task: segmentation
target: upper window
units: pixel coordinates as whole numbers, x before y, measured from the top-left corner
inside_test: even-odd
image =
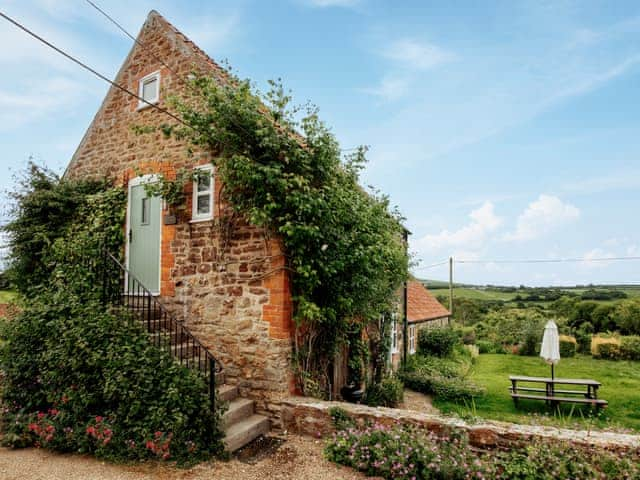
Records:
[[[213,198],[214,190],[213,167],[212,165],[201,166],[196,168],[196,177],[193,183],[193,199],[192,220],[208,220],[213,218]]]
[[[145,101],[139,100],[138,107],[140,109],[148,106],[148,103],[153,104],[157,103],[159,100],[160,78],[160,72],[156,71],[142,78],[139,83],[139,97]]]

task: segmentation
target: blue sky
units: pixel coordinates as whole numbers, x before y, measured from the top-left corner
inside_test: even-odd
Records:
[[[407,218],[418,276],[441,279],[447,277],[447,267],[425,268],[450,256],[463,260],[602,258],[640,255],[640,44],[640,3],[631,1],[446,2],[353,0],[211,1],[101,1],[100,5],[132,31],[137,33],[149,10],[155,8],[217,60],[228,59],[238,73],[264,87],[268,79],[281,77],[299,102],[313,100],[346,149],[363,143],[370,146],[370,162],[362,180],[388,193]],[[30,156],[62,172],[106,92],[107,86],[1,20],[0,27],[0,141],[3,147],[1,189],[12,188],[11,173],[24,167]],[[132,43],[82,0],[3,0],[1,9],[113,78]],[[460,264],[455,267],[457,281],[502,284],[640,283],[640,261],[545,264]]]

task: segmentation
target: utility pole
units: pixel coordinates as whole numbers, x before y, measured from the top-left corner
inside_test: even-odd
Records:
[[[451,318],[453,315],[453,258],[452,255],[449,259],[449,306],[450,314],[448,322],[450,326],[451,324]]]

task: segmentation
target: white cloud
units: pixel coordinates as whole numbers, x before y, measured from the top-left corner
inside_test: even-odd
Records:
[[[505,235],[504,239],[510,241],[525,241],[537,238],[551,232],[564,224],[569,223],[578,219],[580,215],[580,210],[576,207],[570,204],[562,202],[558,197],[549,195],[541,194],[538,199],[530,203],[523,213],[518,217],[515,231]]]
[[[426,70],[447,62],[452,60],[456,57],[450,52],[430,43],[423,42],[413,39],[406,38],[395,41],[381,52],[383,56],[394,61],[411,70]]]
[[[376,96],[388,101],[396,100],[404,96],[409,90],[409,79],[405,77],[384,76],[381,81],[380,84],[374,87],[363,88],[362,91],[369,94]]]
[[[503,222],[502,218],[496,215],[494,211],[494,205],[490,202],[486,202],[481,206],[474,210],[469,214],[470,222],[466,225],[455,231],[450,231],[446,229],[436,234],[428,234],[417,240],[414,245],[419,251],[424,252],[431,250],[441,250],[445,249],[449,250],[463,248],[471,250],[481,247],[485,242],[489,235],[494,232],[501,226]]]

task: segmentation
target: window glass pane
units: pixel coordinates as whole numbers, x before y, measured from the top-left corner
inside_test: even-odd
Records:
[[[197,210],[196,210],[198,215],[206,215],[210,214],[210,194],[200,195],[197,198]]]
[[[143,99],[150,102],[155,101],[157,98],[158,78],[153,78],[148,80],[143,83],[142,96]]]
[[[144,224],[148,224],[149,222],[149,203],[148,198],[143,198],[141,202],[141,223]]]
[[[197,184],[197,191],[200,192],[204,192],[209,190],[210,188],[211,181],[211,177],[208,172],[202,172],[198,175]]]

